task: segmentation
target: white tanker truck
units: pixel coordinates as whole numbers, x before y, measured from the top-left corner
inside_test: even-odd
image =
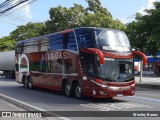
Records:
[[[9,78],[14,79],[15,77],[15,50],[11,50],[13,51],[1,52],[0,53],[0,70],[2,74],[3,72],[2,76],[3,75],[7,78]]]

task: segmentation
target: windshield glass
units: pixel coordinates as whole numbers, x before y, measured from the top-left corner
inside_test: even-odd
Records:
[[[105,62],[104,64],[100,64],[99,67],[98,76],[103,80],[116,82],[120,82],[133,80],[133,59],[119,59],[105,58]]]
[[[103,30],[94,30],[95,37],[97,42],[97,45],[100,50],[109,51],[125,52],[130,52],[131,50],[130,42],[129,41],[125,33],[121,31],[115,30],[105,29]]]

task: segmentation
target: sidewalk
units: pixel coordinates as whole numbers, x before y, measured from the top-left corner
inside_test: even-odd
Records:
[[[158,77],[152,74],[148,75],[143,75],[142,78],[141,82],[140,80],[140,76],[138,75],[135,76],[136,86],[139,87],[146,88],[159,89],[160,91],[160,77]]]

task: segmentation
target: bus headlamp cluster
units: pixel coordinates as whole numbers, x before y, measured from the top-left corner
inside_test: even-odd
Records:
[[[99,86],[103,87],[104,88],[108,88],[108,86],[103,84],[101,84],[92,80],[91,79],[92,82]]]
[[[131,87],[135,87],[135,83],[131,85]]]

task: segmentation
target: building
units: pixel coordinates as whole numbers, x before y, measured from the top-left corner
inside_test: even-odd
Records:
[[[154,71],[154,74],[158,76],[160,76],[160,52],[157,52],[156,55],[156,57],[153,57],[151,54],[147,53],[146,54],[148,66],[147,67],[148,71]]]

